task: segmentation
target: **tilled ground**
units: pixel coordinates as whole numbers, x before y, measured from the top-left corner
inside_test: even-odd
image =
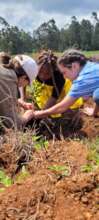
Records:
[[[9,176],[13,178],[14,183],[11,187],[6,188],[4,192],[0,193],[0,220],[99,220],[99,171],[98,167],[94,172],[84,173],[81,171],[81,167],[87,163],[88,148],[84,141],[77,141],[77,135],[75,140],[68,139],[64,140],[57,141],[51,140],[47,149],[43,148],[39,150],[34,149],[34,144],[32,140],[32,133],[24,133],[23,138],[21,133],[16,134],[11,131],[7,136],[1,137],[0,152],[0,166]],[[99,134],[99,120],[86,117],[84,117],[84,125],[80,132],[84,133],[91,139],[95,137]],[[19,175],[21,168],[24,163],[28,171],[29,175],[25,180],[16,181],[16,177]],[[61,170],[48,169],[55,166],[64,166],[68,167],[69,171],[67,175],[62,175]]]

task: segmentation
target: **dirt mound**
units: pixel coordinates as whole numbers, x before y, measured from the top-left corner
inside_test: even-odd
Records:
[[[93,219],[98,220],[99,216],[98,208],[99,208],[98,199],[99,193],[96,188],[99,182],[97,174],[92,175],[88,176],[74,177],[70,180],[66,179],[59,181],[55,181],[49,177],[47,173],[41,170],[38,174],[29,179],[23,184],[14,185],[6,191],[7,192],[0,197],[0,220],[7,219],[12,220],[19,219],[17,220],[25,219],[29,220],[30,219],[54,220],[75,220],[80,219],[85,220],[83,219],[89,220]]]
[[[89,118],[82,114],[83,122],[83,126],[78,129],[73,129],[69,131],[67,127],[63,127],[63,132],[68,139],[64,140],[61,129],[61,135],[56,138],[61,138],[61,141],[50,140],[48,146],[44,145],[43,141],[40,142],[33,139],[33,131],[28,131],[24,134],[20,132],[16,133],[11,131],[3,137],[0,137],[0,170],[3,169],[8,176],[12,178],[13,183],[10,187],[6,188],[4,192],[0,193],[0,220],[99,220],[99,168],[98,168],[87,173],[82,173],[82,167],[88,163],[88,157],[89,151],[88,142],[86,145],[86,141],[80,140],[77,138],[87,137],[91,140],[99,135],[99,119]],[[25,172],[25,180],[22,175],[19,181],[19,176],[22,172],[22,167],[24,164],[26,171],[28,174],[27,176]],[[58,125],[56,122],[56,127],[54,127],[54,131],[59,134],[57,131]],[[99,160],[98,155],[96,155],[96,160]],[[90,166],[85,168],[90,169]],[[1,184],[0,188],[2,188]]]
[[[88,138],[92,139],[93,138],[99,135],[99,118],[88,117],[84,115],[83,116],[83,124],[82,131],[84,131],[84,132]]]
[[[64,141],[50,142],[47,150],[43,149],[40,151],[33,151],[33,157],[30,163],[27,164],[27,168],[30,174],[30,176],[24,181],[16,183],[10,187],[6,189],[3,193],[0,193],[0,220],[64,220],[99,220],[99,191],[98,187],[99,181],[99,169],[93,173],[89,174],[85,174],[81,172],[82,165],[86,164],[88,151],[87,146],[77,141],[69,141]],[[17,154],[13,156],[13,160],[10,158],[11,154],[11,149],[9,146],[9,154],[10,162],[8,161],[7,168],[5,165],[5,171],[10,174],[14,172],[14,168],[11,170]],[[62,173],[65,166],[69,168],[68,173]],[[7,145],[4,145],[7,151]]]

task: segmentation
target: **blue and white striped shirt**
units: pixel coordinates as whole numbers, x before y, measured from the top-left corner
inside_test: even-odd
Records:
[[[68,96],[70,96],[74,98],[85,97],[90,97],[92,96],[94,91],[98,88],[99,88],[99,63],[90,62],[88,61],[81,71],[80,72],[80,73],[76,80],[74,80],[71,88],[69,94],[68,92]]]

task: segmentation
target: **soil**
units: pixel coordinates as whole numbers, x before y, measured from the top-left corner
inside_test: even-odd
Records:
[[[32,134],[28,133],[25,133],[22,140],[22,134],[20,133],[16,134],[11,131],[0,139],[0,169],[2,168],[9,176],[13,178],[14,183],[11,187],[6,188],[4,192],[0,193],[0,220],[99,220],[99,170],[98,168],[94,171],[90,173],[83,173],[80,168],[87,163],[88,147],[83,141],[80,141],[76,138],[78,137],[75,132],[75,139],[68,138],[66,140],[61,137],[61,140],[50,140],[49,143],[48,149],[43,148],[42,150],[35,150],[31,139]],[[99,135],[99,119],[89,118],[83,115],[83,126],[79,131],[82,137],[86,136],[87,137],[92,140],[94,138]],[[25,180],[20,182],[16,182],[16,178],[20,172],[20,170],[23,164],[25,164],[28,171],[29,175]],[[55,170],[48,169],[49,167],[54,165],[67,166],[69,169],[69,175],[63,175]]]

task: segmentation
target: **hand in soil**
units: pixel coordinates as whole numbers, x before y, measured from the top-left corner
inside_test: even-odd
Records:
[[[24,109],[27,110],[34,110],[34,105],[32,103],[28,103],[24,102]]]
[[[88,116],[94,116],[94,108],[88,107],[87,107],[83,109],[83,113],[87,115]]]

